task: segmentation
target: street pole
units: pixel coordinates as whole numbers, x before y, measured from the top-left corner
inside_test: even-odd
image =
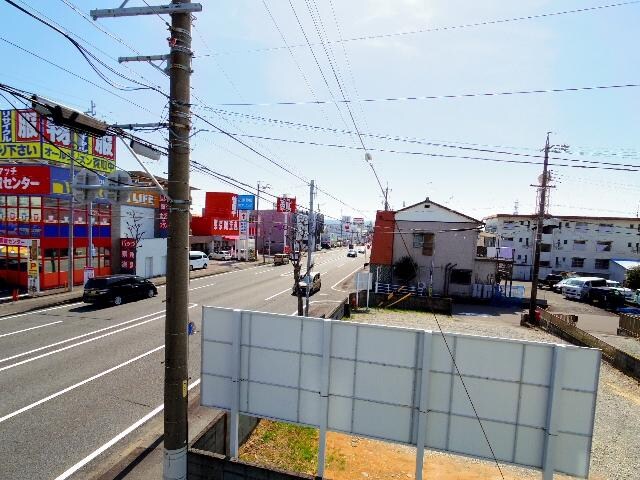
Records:
[[[164,480],[186,479],[188,428],[187,416],[188,394],[188,345],[187,326],[189,317],[188,300],[189,270],[189,226],[190,204],[189,169],[190,93],[191,59],[191,13],[173,13],[171,24],[170,104],[169,113],[168,195],[170,200],[167,257],[166,319],[165,326],[164,435],[164,461],[163,476]],[[189,4],[191,0],[172,0],[172,5]]]
[[[550,145],[549,144],[549,134],[548,132],[544,152],[544,162],[538,211],[537,226],[535,237],[533,269],[529,311],[529,323],[536,323],[535,313],[536,313],[537,294],[540,257],[543,224],[545,211],[548,174],[548,161]]]
[[[89,199],[88,210],[88,222],[89,226],[88,231],[88,242],[87,265],[88,267],[92,267],[93,247],[93,231],[92,233],[93,225],[93,211],[92,213],[93,205],[93,201]]]
[[[307,269],[306,290],[305,317],[309,316],[309,310],[310,284],[312,280],[311,276],[312,260],[312,253],[315,247],[314,213],[313,209],[314,191],[314,180],[310,180],[310,207],[308,221],[308,230],[307,253]]]
[[[389,192],[388,182],[385,189],[384,204],[384,210],[387,211],[389,210],[388,199],[388,190]]]
[[[69,213],[69,232],[68,237],[69,241],[68,258],[68,291],[72,293],[74,282],[74,224],[73,220],[74,214],[74,202],[75,166],[75,133],[72,129],[70,133],[71,138],[70,157],[70,190]]]

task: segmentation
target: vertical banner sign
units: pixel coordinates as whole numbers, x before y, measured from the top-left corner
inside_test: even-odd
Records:
[[[296,212],[296,198],[278,197],[277,200],[277,212],[289,212],[293,213]]]
[[[136,243],[135,239],[127,238],[121,238],[121,262],[120,269],[121,273],[128,274],[136,274]]]
[[[241,260],[248,260],[248,252],[249,224],[249,212],[246,210],[241,210],[239,214],[240,221],[239,224],[239,235],[241,242],[240,248],[245,250],[241,253]]]
[[[39,266],[38,253],[39,241],[35,239],[30,242],[29,248],[28,273],[28,292],[31,294],[36,294],[40,292]]]
[[[161,238],[166,238],[168,235],[168,222],[169,208],[167,196],[161,195],[159,199],[159,220],[158,224],[159,236]]]

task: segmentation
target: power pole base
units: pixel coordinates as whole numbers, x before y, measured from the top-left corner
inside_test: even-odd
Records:
[[[187,470],[187,447],[175,450],[170,450],[164,449],[163,470],[163,480],[186,480],[187,478],[186,474]]]

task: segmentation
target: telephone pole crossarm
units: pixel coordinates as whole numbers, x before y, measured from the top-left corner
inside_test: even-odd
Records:
[[[143,7],[135,7],[108,9],[98,9],[90,11],[90,15],[95,21],[99,18],[112,17],[137,16],[144,15],[157,15],[168,14],[170,15],[183,13],[184,14],[200,12],[202,11],[202,5],[197,3],[175,3],[168,5],[153,6]]]

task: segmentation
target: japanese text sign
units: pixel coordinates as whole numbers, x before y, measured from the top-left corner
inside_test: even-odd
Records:
[[[296,212],[296,198],[278,197],[277,200],[277,212]]]
[[[255,210],[255,195],[237,195],[237,210]]]
[[[168,233],[169,206],[167,197],[162,194],[159,198],[159,208],[158,206],[159,214],[158,228],[159,230],[159,237],[163,238],[167,237]]]
[[[135,239],[127,238],[121,238],[121,262],[120,269],[121,273],[135,274],[136,270],[136,252],[137,248]]]
[[[116,153],[116,136],[108,135],[101,137],[94,137],[84,133],[72,131],[67,127],[57,125],[52,120],[42,117],[35,110],[1,110],[0,115],[0,159],[44,159],[69,165],[72,152],[76,165],[107,173],[115,171]]]
[[[25,165],[0,165],[0,193],[5,194],[24,194],[28,195],[45,194],[49,194],[51,190],[50,168],[47,166]]]

